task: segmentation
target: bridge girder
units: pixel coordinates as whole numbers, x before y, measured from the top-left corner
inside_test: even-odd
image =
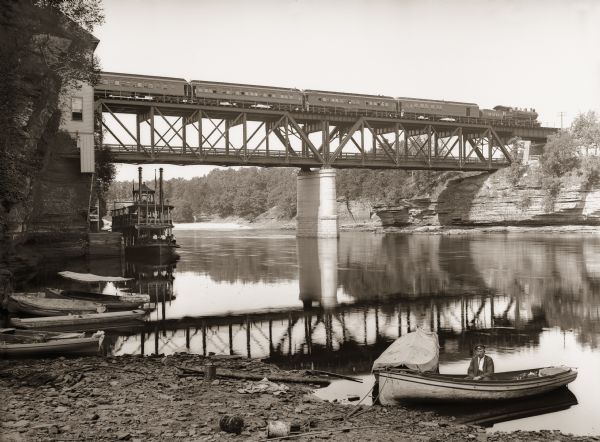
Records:
[[[100,146],[112,151],[115,162],[132,163],[206,164],[228,166],[368,168],[375,169],[476,170],[489,171],[508,166],[513,161],[505,143],[514,135],[505,131],[497,132],[494,127],[476,124],[440,121],[412,120],[354,115],[337,115],[315,114],[268,109],[243,109],[193,104],[129,101],[102,98],[96,101],[97,120],[101,134]]]

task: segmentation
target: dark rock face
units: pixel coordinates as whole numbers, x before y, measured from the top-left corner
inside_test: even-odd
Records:
[[[484,174],[451,180],[437,193],[428,198],[406,201],[404,205],[393,207],[381,207],[376,211],[382,222],[383,227],[430,226],[509,226],[588,225],[600,225],[600,189],[589,188],[576,179],[569,179],[557,196],[551,208],[546,207],[544,189],[534,180],[525,180],[516,186],[509,183],[502,172],[491,174]]]
[[[0,17],[0,32],[6,40],[15,42],[9,51],[3,52],[0,73],[2,98],[0,124],[6,142],[2,142],[0,173],[0,267],[12,270],[16,280],[19,274],[30,273],[41,259],[80,256],[84,255],[91,176],[80,174],[78,160],[63,158],[62,153],[73,148],[73,142],[68,135],[59,131],[61,116],[59,100],[63,84],[60,76],[50,68],[67,57],[80,42],[78,31],[61,26],[61,21],[51,21],[30,2],[12,2]],[[30,34],[22,29],[33,30]],[[8,65],[9,73],[4,72]]]

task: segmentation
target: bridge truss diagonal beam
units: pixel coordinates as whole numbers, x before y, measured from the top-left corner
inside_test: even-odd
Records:
[[[508,137],[506,132],[498,132],[490,126],[452,122],[438,122],[363,116],[334,117],[324,114],[313,114],[297,111],[210,106],[129,101],[125,103],[113,99],[101,98],[96,103],[98,125],[102,132],[102,146],[112,151],[116,162],[231,165],[251,165],[272,167],[347,168],[449,170],[494,170],[509,165],[512,161],[506,141]]]

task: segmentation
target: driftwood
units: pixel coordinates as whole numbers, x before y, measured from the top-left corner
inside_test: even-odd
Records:
[[[349,376],[327,371],[317,370],[308,370],[307,372],[312,374],[312,373],[324,375],[351,381],[359,383],[363,383],[364,382],[360,379]]]
[[[259,381],[265,378],[272,382],[289,383],[296,383],[313,384],[325,386],[330,384],[330,380],[322,377],[299,376],[293,375],[286,375],[271,373],[258,374],[240,371],[235,371],[217,367],[216,376],[218,378],[226,378],[246,380]],[[192,376],[204,376],[204,370],[178,366],[178,368],[183,371],[184,375]]]
[[[260,442],[267,441],[273,441],[290,439],[295,438],[311,437],[313,436],[327,434],[331,433],[331,434],[343,432],[345,433],[353,431],[369,429],[398,429],[402,428],[398,425],[368,425],[366,426],[360,426],[356,427],[348,426],[340,428],[334,428],[321,430],[311,431],[303,433],[296,433],[274,438],[260,439]],[[406,434],[407,440],[411,439],[409,434]]]

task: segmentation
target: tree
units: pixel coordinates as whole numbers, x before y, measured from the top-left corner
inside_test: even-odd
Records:
[[[571,126],[571,133],[579,146],[585,146],[587,154],[589,152],[589,148],[592,147],[595,149],[595,154],[600,146],[600,123],[596,114],[594,111],[588,111],[587,113],[578,115],[574,120]]]

